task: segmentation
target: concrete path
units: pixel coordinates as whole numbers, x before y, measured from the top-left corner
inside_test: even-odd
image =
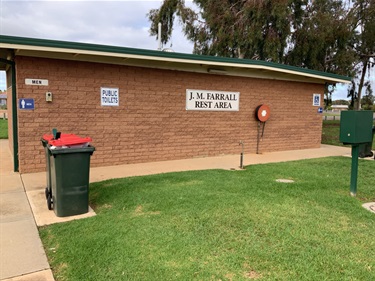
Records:
[[[13,166],[7,140],[0,140],[0,174],[1,178],[0,187],[0,244],[1,248],[0,261],[0,280],[15,281],[50,281],[54,280],[40,239],[38,235],[37,226],[47,225],[64,221],[83,218],[96,215],[93,210],[84,215],[65,218],[57,218],[52,211],[47,210],[44,192],[46,184],[46,172],[19,175],[12,172]],[[170,161],[91,168],[90,173],[90,182],[94,182],[109,179],[180,171],[214,169],[239,169],[240,159],[239,155],[228,155],[224,156]],[[244,155],[244,165],[288,161],[333,156],[350,155],[350,148],[322,145],[320,148],[259,154]]]
[[[54,280],[43,248],[29,203],[28,199],[26,195],[20,174],[12,172],[13,164],[8,145],[8,140],[0,140],[0,250],[0,280],[6,279],[14,281],[22,280],[49,281]]]

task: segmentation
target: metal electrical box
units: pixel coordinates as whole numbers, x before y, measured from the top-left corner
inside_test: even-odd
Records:
[[[342,111],[340,119],[340,141],[346,144],[358,144],[370,142],[372,141],[373,114],[373,111]]]

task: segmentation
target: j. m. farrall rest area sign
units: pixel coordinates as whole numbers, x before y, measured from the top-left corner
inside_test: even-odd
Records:
[[[198,90],[186,89],[186,110],[193,110],[216,111],[239,111],[239,100],[240,92],[230,92],[210,90]]]

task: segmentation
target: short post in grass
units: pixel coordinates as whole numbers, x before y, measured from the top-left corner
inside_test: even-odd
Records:
[[[359,148],[359,145],[352,145],[352,157],[351,172],[350,191],[350,195],[352,196],[356,196],[357,188],[358,167]]]
[[[240,169],[243,169],[243,163],[244,149],[244,145],[243,141],[240,141],[239,145],[242,145],[242,148],[240,156]]]

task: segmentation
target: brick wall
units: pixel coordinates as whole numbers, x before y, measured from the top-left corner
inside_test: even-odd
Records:
[[[72,133],[93,138],[92,144],[97,148],[91,159],[91,166],[101,166],[187,158],[240,153],[239,140],[245,141],[245,153],[256,153],[257,125],[254,115],[254,109],[263,102],[271,107],[271,117],[267,123],[260,150],[264,152],[319,147],[321,139],[321,116],[317,112],[317,107],[312,107],[312,93],[323,93],[323,85],[283,81],[203,74],[125,66],[24,57],[16,57],[18,98],[35,98],[35,111],[18,111],[19,121],[19,151],[20,171],[24,173],[45,170],[45,162],[43,148],[40,142],[41,136],[55,128],[64,133]],[[186,89],[229,91],[240,91],[240,112],[185,111]],[[108,87],[119,88],[120,107],[101,107],[100,102],[100,87]],[[25,85],[25,78],[49,79],[49,86],[37,86]],[[53,103],[47,103],[44,96],[47,91],[53,92]]]

